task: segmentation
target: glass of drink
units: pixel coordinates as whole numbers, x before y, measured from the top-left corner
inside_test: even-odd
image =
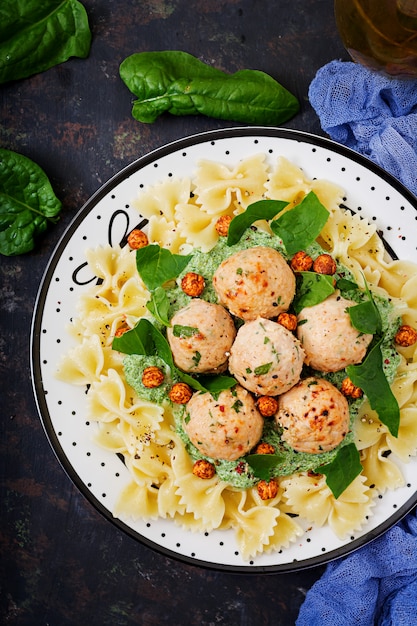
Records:
[[[335,16],[338,29],[344,45],[353,60],[369,67],[397,77],[417,78],[417,0],[335,0]]]

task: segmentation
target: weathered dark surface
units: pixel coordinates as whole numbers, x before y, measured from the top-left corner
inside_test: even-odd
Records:
[[[233,124],[202,117],[176,118],[167,115],[152,125],[141,125],[131,117],[131,95],[118,76],[119,63],[135,51],[182,49],[228,72],[252,67],[270,73],[301,100],[301,112],[284,126],[323,135],[318,119],[308,102],[308,87],[318,68],[334,58],[347,58],[335,29],[332,0],[170,0],[85,0],[93,33],[92,52],[87,60],[75,59],[42,74],[0,87],[0,146],[20,152],[36,161],[47,173],[64,206],[59,224],[49,230],[31,255],[0,259],[1,291],[0,383],[2,403],[0,449],[0,621],[5,624],[40,625],[100,624],[157,626],[161,624],[210,626],[287,625],[294,623],[307,588],[321,575],[323,567],[289,575],[233,575],[192,567],[164,557],[126,536],[98,514],[67,478],[52,452],[37,415],[30,382],[29,349],[30,324],[37,290],[45,267],[59,237],[81,206],[107,179],[136,158],[168,142],[184,136]]]

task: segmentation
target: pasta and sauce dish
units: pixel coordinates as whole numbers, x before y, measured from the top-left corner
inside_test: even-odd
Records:
[[[86,250],[87,265],[98,280],[80,295],[77,313],[68,328],[74,344],[63,356],[56,376],[63,382],[86,388],[87,421],[97,424],[94,442],[122,458],[130,474],[129,483],[121,490],[112,514],[124,520],[168,519],[184,529],[203,534],[231,528],[242,560],[287,549],[306,533],[306,528],[327,526],[339,539],[350,535],[366,525],[381,494],[405,484],[401,466],[417,452],[417,302],[416,297],[417,265],[389,257],[375,225],[344,206],[344,188],[323,178],[310,178],[283,154],[271,159],[259,151],[230,165],[201,158],[192,176],[172,176],[140,190],[133,203],[147,224],[130,232],[127,245],[102,245]]]

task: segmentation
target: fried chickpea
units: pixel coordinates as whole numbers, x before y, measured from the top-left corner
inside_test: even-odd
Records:
[[[129,234],[127,238],[128,245],[132,249],[139,249],[144,247],[148,245],[149,241],[147,235],[141,230],[137,229],[133,229]]]
[[[163,383],[164,379],[164,373],[159,367],[155,366],[150,366],[145,368],[142,374],[142,382],[145,387],[149,388],[153,388],[158,387]]]
[[[193,272],[189,272],[181,279],[181,288],[184,293],[192,297],[196,297],[200,296],[204,289],[205,285],[205,281],[203,276]]]
[[[291,268],[294,272],[309,271],[313,265],[313,261],[312,257],[305,252],[301,250],[296,253],[292,258],[290,264]]]
[[[270,396],[261,396],[257,401],[257,407],[262,416],[267,417],[271,417],[277,412],[278,408],[278,401],[274,397]]]
[[[258,454],[273,454],[275,453],[275,449],[273,445],[265,442],[261,442],[256,446],[255,453]]]
[[[408,325],[402,325],[397,332],[395,336],[395,342],[399,345],[403,347],[407,347],[412,345],[417,342],[417,331]]]
[[[355,399],[362,397],[363,392],[359,387],[355,386],[349,377],[347,377],[342,381],[341,388],[341,393],[347,397],[351,397]]]
[[[335,260],[328,254],[325,253],[320,255],[314,260],[313,267],[313,271],[320,274],[330,275],[334,275],[336,273],[337,267]]]
[[[215,474],[215,468],[213,464],[206,460],[202,459],[194,462],[192,473],[196,476],[202,479],[211,479]]]
[[[173,403],[180,404],[186,404],[191,398],[193,394],[191,387],[187,384],[182,382],[178,382],[173,385],[168,394],[169,398]]]
[[[273,478],[268,482],[262,479],[257,485],[257,489],[258,493],[262,500],[267,500],[276,497],[278,490],[278,483]]]
[[[115,333],[115,337],[119,338],[120,337],[126,332],[130,330],[130,328],[126,323],[122,323],[116,330]]]
[[[228,231],[231,220],[232,222],[232,218],[231,216],[223,215],[224,216],[220,216],[216,222],[215,227],[216,232],[220,235],[220,236],[225,237],[228,235]]]
[[[277,322],[288,330],[292,332],[296,330],[297,326],[297,319],[296,315],[290,313],[284,312],[283,312],[278,315]]]

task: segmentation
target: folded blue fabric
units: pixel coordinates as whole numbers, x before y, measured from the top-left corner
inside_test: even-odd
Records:
[[[323,129],[333,139],[357,151],[371,159],[390,173],[417,195],[417,80],[408,80],[391,78],[355,63],[335,60],[327,64],[318,71],[309,88],[309,99],[319,118]]]
[[[348,556],[330,563],[321,577],[308,592],[299,613],[295,626],[416,626],[417,622],[417,518],[415,513],[410,513],[407,517],[380,537]]]

